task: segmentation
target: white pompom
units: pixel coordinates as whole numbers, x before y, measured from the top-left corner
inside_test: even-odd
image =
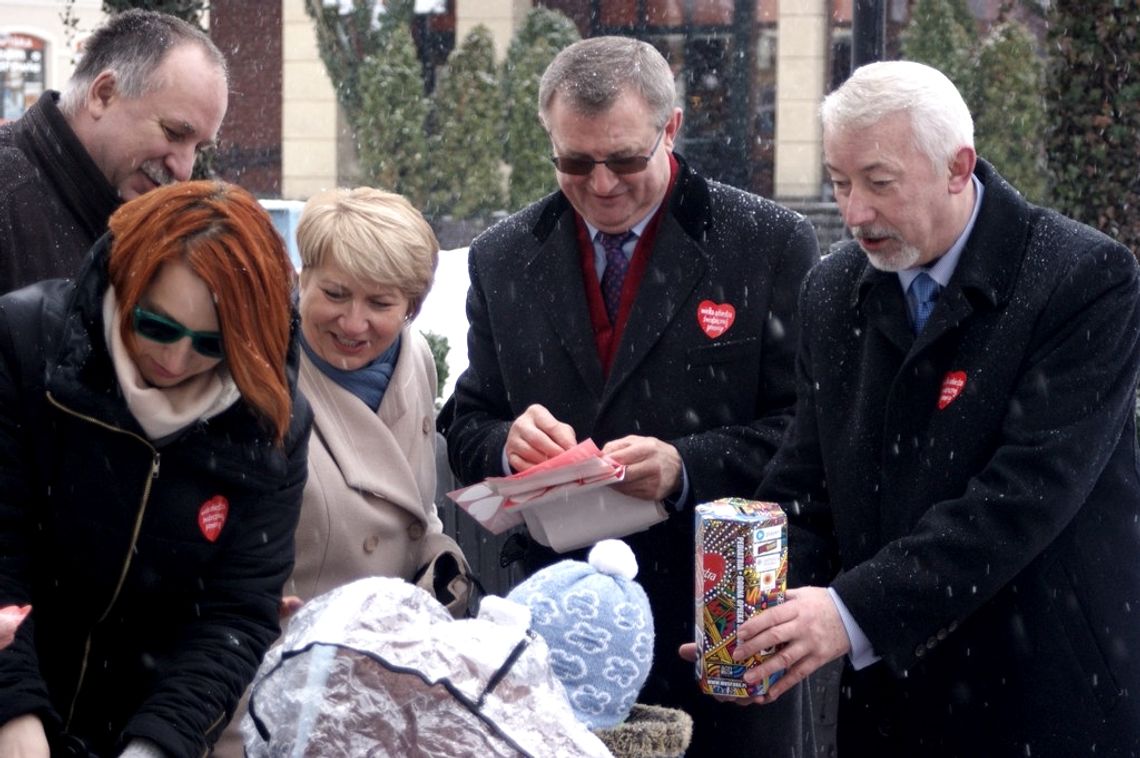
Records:
[[[597,543],[591,550],[588,556],[588,561],[591,566],[601,573],[631,580],[637,575],[638,567],[636,558],[631,548],[621,540],[609,539]]]

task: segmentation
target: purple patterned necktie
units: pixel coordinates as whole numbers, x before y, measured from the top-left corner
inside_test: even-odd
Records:
[[[610,234],[599,231],[596,236],[602,245],[606,258],[606,264],[601,283],[601,288],[607,313],[611,324],[615,323],[618,313],[625,276],[629,267],[629,261],[622,247],[636,235],[631,231],[620,234]]]

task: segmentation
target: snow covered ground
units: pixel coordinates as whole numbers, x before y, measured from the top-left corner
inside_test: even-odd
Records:
[[[450,396],[457,378],[467,365],[467,344],[466,340],[468,325],[465,309],[469,280],[467,266],[467,247],[440,251],[434,283],[414,324],[421,332],[433,332],[447,338],[449,345],[447,359],[449,374],[443,387],[442,396],[445,400]]]

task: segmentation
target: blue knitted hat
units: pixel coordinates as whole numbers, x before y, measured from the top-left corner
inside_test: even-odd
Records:
[[[552,668],[565,687],[571,706],[578,718],[592,729],[613,727],[625,720],[649,674],[654,646],[654,624],[647,596],[641,586],[634,581],[638,567],[632,550],[620,540],[604,540],[591,549],[587,562],[565,560],[537,572],[509,593],[507,599],[531,608],[531,627],[543,637],[549,647]]]

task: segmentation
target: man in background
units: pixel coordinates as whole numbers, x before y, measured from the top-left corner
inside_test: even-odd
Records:
[[[132,10],[114,15],[87,40],[84,53],[63,94],[49,90],[17,121],[0,128],[0,294],[43,279],[74,276],[89,247],[106,229],[107,220],[118,204],[160,185],[190,178],[197,152],[214,141],[228,103],[228,81],[224,57],[204,32],[175,17],[150,11]]]

